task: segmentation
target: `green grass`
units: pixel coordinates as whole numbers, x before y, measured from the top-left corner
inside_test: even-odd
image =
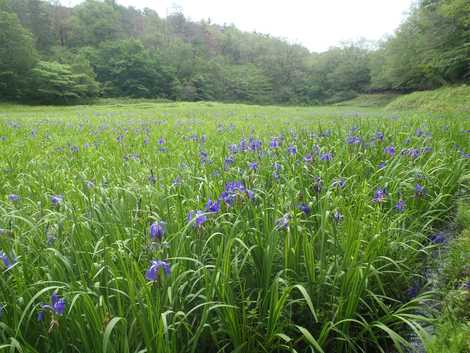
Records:
[[[457,87],[446,87],[431,91],[416,92],[404,95],[397,98],[387,105],[386,110],[391,111],[409,111],[432,112],[442,113],[451,112],[459,112],[470,113],[470,87],[465,85]]]
[[[352,107],[361,107],[382,108],[386,106],[392,102],[400,96],[399,94],[391,93],[383,93],[379,94],[364,94],[350,100],[338,103],[335,104],[338,106],[343,106],[351,108]]]
[[[437,117],[416,113],[392,114],[369,108],[327,107],[265,107],[211,103],[158,103],[114,104],[109,105],[65,107],[0,106],[0,250],[15,264],[9,268],[0,262],[0,352],[370,352],[403,351],[408,344],[405,338],[411,328],[426,336],[420,328],[431,320],[421,306],[431,298],[420,274],[423,261],[436,246],[428,237],[446,220],[458,197],[459,181],[470,172],[467,154],[470,150],[468,114],[449,114]],[[171,275],[160,271],[155,282],[145,277],[151,260],[166,260],[171,267]],[[54,291],[66,301],[63,316],[45,307]],[[151,239],[149,232],[151,223],[166,222],[163,239]],[[187,216],[192,210],[201,210],[208,221],[199,226]],[[207,212],[205,205],[222,196],[219,212]],[[224,195],[228,182],[240,181],[245,187]],[[52,195],[64,196],[57,206],[51,202]],[[407,204],[403,212],[394,207],[402,199]],[[273,137],[278,137],[279,147],[270,148]],[[425,191],[416,195],[416,184],[424,185]],[[386,154],[384,149],[393,145],[397,153]],[[307,214],[298,208],[302,203],[310,208]],[[375,195],[379,188],[386,188],[386,195]],[[11,193],[20,196],[18,201],[8,200]],[[409,290],[420,285],[416,298]],[[36,319],[42,311],[46,317],[41,322]]]
[[[470,204],[467,200],[459,202],[456,220],[458,224],[463,230],[449,245],[449,249],[443,258],[440,259],[440,265],[442,268],[440,278],[440,289],[442,297],[441,309],[441,313],[437,321],[434,334],[426,344],[428,353],[466,353],[470,352]]]

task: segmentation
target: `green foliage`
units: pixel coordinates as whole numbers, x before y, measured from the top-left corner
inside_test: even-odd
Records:
[[[389,104],[386,108],[389,111],[414,110],[436,112],[446,112],[451,111],[466,112],[470,112],[470,86],[463,85],[458,87],[444,87],[433,91],[415,92],[400,96]]]
[[[11,13],[0,11],[0,99],[11,98],[17,98],[22,95],[25,87],[25,81],[30,71],[36,60],[36,53],[33,45],[31,36],[21,25],[16,15]]]
[[[393,93],[387,93],[365,94],[361,95],[351,100],[343,101],[335,104],[338,106],[357,107],[373,107],[378,108],[385,107],[399,97],[401,95],[391,92]]]
[[[60,34],[62,21],[65,14],[62,7],[56,6],[53,9],[49,3],[41,0],[4,0],[0,5],[0,9],[12,13],[16,13],[22,25],[31,32],[35,48],[39,51],[47,51],[51,45],[56,45],[59,39],[58,36]]]
[[[114,97],[124,96],[137,98],[148,97],[172,97],[172,90],[174,77],[172,72],[161,65],[156,55],[151,55],[150,51],[144,48],[141,42],[137,40],[123,40],[121,41],[106,42],[90,55],[90,60],[95,70],[98,79],[103,85],[103,95]]]
[[[461,189],[458,182],[470,173],[469,161],[457,148],[469,152],[468,114],[443,114],[437,119],[426,113],[403,113],[390,120],[388,113],[358,108],[265,107],[202,102],[154,104],[149,100],[131,106],[112,99],[113,105],[50,107],[0,106],[0,216],[0,350],[33,353],[71,351],[82,352],[280,352],[402,352],[410,345],[405,338],[411,327],[425,338],[422,327],[431,321],[427,315],[430,292],[410,299],[407,288],[421,279],[422,262],[436,250],[426,235],[433,234],[433,224],[447,218]],[[206,210],[207,199],[218,200],[229,181],[240,181],[255,194],[237,191],[231,205],[221,201],[220,212],[206,212],[207,221],[199,227],[187,221],[190,210]],[[166,260],[171,266],[171,274],[161,273],[155,282],[144,277],[151,260]],[[61,315],[46,307],[54,290],[65,300],[65,312]],[[154,221],[166,221],[164,238],[151,240],[149,228]],[[373,200],[377,187],[388,191],[382,202]],[[367,144],[347,144],[352,133]],[[426,192],[417,197],[415,183],[423,184]],[[3,252],[17,263],[7,268]],[[394,145],[396,154],[386,154],[383,147]],[[269,147],[273,137],[278,135],[279,148]],[[320,155],[332,151],[332,160],[321,160]],[[401,198],[407,206],[400,211],[395,206]],[[63,195],[58,204],[52,203],[51,195]],[[311,212],[299,210],[300,203],[309,205]],[[36,320],[42,309],[46,313],[43,321]],[[296,147],[297,153],[288,153],[289,144]],[[279,220],[289,219],[286,227],[279,226]],[[410,148],[423,152],[413,158]],[[250,162],[257,162],[257,169],[250,168]],[[335,210],[344,216],[335,218]]]
[[[470,229],[470,208],[468,204],[468,200],[466,201],[462,201],[459,205],[457,213],[456,218],[457,223],[462,227]],[[469,253],[470,255],[470,250]]]
[[[67,103],[71,103],[85,99],[96,97],[99,91],[99,87],[93,76],[91,76],[85,72],[80,73],[74,72],[74,69],[80,70],[84,67],[78,64],[73,67],[68,65],[62,64],[55,62],[47,62],[41,61],[32,69],[31,82],[31,91],[29,96],[34,100],[45,103],[57,103],[62,104]]]
[[[434,334],[426,344],[427,352],[432,353],[466,353],[470,351],[470,290],[466,286],[470,285],[470,204],[468,198],[465,198],[459,202],[456,220],[459,226],[464,228],[462,233],[452,240],[447,253],[440,261],[441,270],[440,283],[443,298],[441,305],[441,314],[435,326]]]
[[[70,24],[69,37],[68,41],[70,46],[97,46],[101,43],[106,41],[115,40],[122,38],[121,17],[113,1],[105,1],[88,0],[76,6],[73,10],[70,20]]]
[[[438,324],[436,328],[436,334],[426,343],[426,353],[466,353],[470,351],[470,344],[469,340],[470,334],[470,325],[468,321],[459,321],[454,318],[449,312],[448,317],[444,316]]]
[[[364,92],[367,88],[370,80],[368,62],[368,50],[353,46],[349,46],[342,48],[335,48],[320,56],[320,65],[317,69],[322,76],[323,74],[326,87],[326,94],[333,101],[337,99],[336,95],[341,98],[353,95],[357,92]]]
[[[211,24],[207,21],[192,22],[177,10],[164,18],[152,10],[121,6],[114,0],[87,0],[72,8],[60,5],[58,1],[24,0],[1,0],[0,7],[3,12],[16,13],[23,27],[31,32],[34,46],[44,61],[55,61],[72,66],[74,56],[83,54],[103,88],[103,97],[138,97],[196,101],[202,100],[272,104],[325,104],[346,101],[363,94],[396,91],[401,93],[470,82],[470,6],[467,0],[420,0],[412,8],[409,15],[393,36],[377,44],[361,41],[357,43],[345,43],[320,54],[310,52],[305,48],[268,35],[243,32],[232,26]],[[28,79],[29,72],[25,71],[7,81],[20,85]],[[15,38],[18,47],[28,47],[31,41]],[[21,89],[8,89],[12,97],[22,96]],[[87,72],[87,76],[93,77],[94,73]]]
[[[470,3],[466,0],[422,0],[413,8],[409,17],[400,27],[394,36],[384,43],[379,51],[372,55],[372,87],[390,89],[390,88],[411,90],[418,89],[429,89],[452,83],[468,82],[470,75]]]

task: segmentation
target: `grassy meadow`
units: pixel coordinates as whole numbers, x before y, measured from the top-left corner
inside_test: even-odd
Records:
[[[426,340],[425,328],[435,317],[434,299],[421,272],[432,251],[447,241],[440,231],[451,218],[462,192],[460,181],[470,174],[470,115],[463,113],[392,112],[376,108],[326,107],[266,107],[211,103],[118,103],[105,105],[60,107],[0,106],[0,352],[120,352],[124,353],[225,352],[406,352],[411,332]]]

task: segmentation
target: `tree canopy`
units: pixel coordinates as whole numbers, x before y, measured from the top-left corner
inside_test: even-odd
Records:
[[[15,98],[23,94],[22,89],[25,85],[25,80],[36,59],[36,52],[33,46],[32,36],[21,24],[16,14],[0,11],[0,94],[2,97]]]
[[[365,92],[390,90],[405,91],[428,89],[470,81],[470,3],[466,0],[421,0],[414,5],[406,19],[392,36],[375,45],[364,43],[348,43],[321,53],[314,53],[301,46],[265,34],[244,32],[231,25],[212,24],[208,21],[191,22],[180,12],[173,13],[164,18],[151,9],[140,10],[119,5],[113,0],[87,0],[72,8],[61,6],[58,1],[25,0],[0,0],[0,98],[36,100],[62,103],[100,96],[105,97],[138,97],[183,100],[210,100],[275,104],[311,104],[332,102],[350,98]]]

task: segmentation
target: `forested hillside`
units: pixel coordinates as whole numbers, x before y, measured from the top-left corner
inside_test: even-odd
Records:
[[[353,43],[333,48],[323,53],[313,53],[301,46],[264,34],[243,32],[231,25],[220,26],[207,21],[193,22],[177,11],[165,17],[149,9],[140,10],[122,6],[111,0],[100,1],[88,0],[72,8],[61,6],[57,1],[23,0],[0,0],[0,98],[4,100],[18,100],[45,103],[66,103],[98,97],[161,98],[175,100],[209,100],[271,104],[308,104],[327,103],[352,98],[360,93],[383,91],[409,91],[435,88],[449,84],[468,82],[470,78],[470,2],[466,0],[420,0],[393,36],[379,44]]]

